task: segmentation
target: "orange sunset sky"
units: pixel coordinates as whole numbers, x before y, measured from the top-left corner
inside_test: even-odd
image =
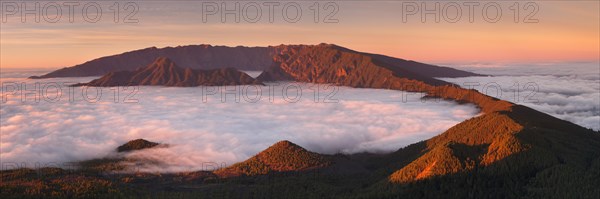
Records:
[[[243,20],[239,23],[233,22],[233,17],[223,24],[218,16],[207,16],[207,23],[203,22],[202,2],[179,1],[171,2],[166,1],[136,2],[139,11],[134,17],[140,21],[132,24],[113,21],[113,14],[107,10],[114,1],[100,4],[104,7],[102,19],[95,23],[84,22],[80,13],[74,15],[74,22],[70,23],[65,12],[58,23],[34,22],[32,16],[23,24],[19,14],[7,15],[4,9],[0,32],[0,63],[2,68],[56,68],[70,66],[100,57],[153,46],[160,47],[196,44],[262,46],[285,44],[304,44],[333,43],[356,50],[382,54],[430,63],[510,63],[514,62],[525,63],[586,61],[600,61],[600,3],[596,1],[534,1],[539,9],[533,18],[538,19],[539,23],[522,23],[523,19],[533,10],[523,9],[525,2],[519,2],[519,23],[514,22],[514,13],[510,8],[516,1],[501,2],[502,16],[497,23],[486,22],[482,15],[482,7],[486,2],[475,8],[474,22],[470,23],[466,12],[469,7],[462,7],[462,19],[454,24],[442,20],[437,24],[431,15],[424,24],[418,15],[407,16],[407,21],[403,23],[403,2],[367,1],[335,2],[340,10],[333,16],[339,23],[315,23],[309,6],[317,1],[301,2],[302,18],[296,23],[285,22],[281,16],[281,8],[275,8],[274,23],[269,23],[265,13],[258,23],[250,23]],[[319,2],[321,18],[329,12],[322,7],[327,2]],[[74,10],[81,12],[81,5]],[[448,1],[440,1],[443,7]],[[126,11],[122,12],[120,18],[124,17]],[[432,1],[428,6],[434,6]]]

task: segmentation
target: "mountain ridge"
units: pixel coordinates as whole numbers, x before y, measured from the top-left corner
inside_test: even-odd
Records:
[[[343,48],[343,47],[331,44],[307,45],[284,45],[261,47],[250,47],[238,46],[234,47],[222,46],[202,45],[193,45],[159,48],[153,47],[136,50],[114,55],[106,56],[91,60],[84,63],[69,67],[62,68],[40,76],[31,76],[32,79],[44,78],[67,77],[97,76],[104,75],[110,72],[125,71],[132,71],[138,68],[151,64],[157,57],[167,57],[179,64],[182,68],[202,69],[235,68],[239,70],[250,70],[261,71],[266,69],[273,64],[273,56],[279,54],[281,50],[290,47],[304,46],[308,47],[313,46],[326,45],[337,48]],[[414,71],[419,71],[419,67],[428,68],[430,72],[439,70],[438,72],[432,73],[444,77],[456,77],[475,76],[479,74],[443,67],[435,66],[381,55],[382,60],[384,57],[389,62],[394,62],[394,66],[409,68]],[[357,51],[352,51],[353,53],[362,54],[367,54]]]
[[[205,86],[245,85],[250,84],[263,84],[246,74],[235,69],[231,68],[204,70],[195,70],[188,68],[181,68],[167,57],[159,57],[151,64],[145,67],[138,68],[134,71],[125,71],[111,72],[99,78],[86,83],[73,84],[72,86],[92,86],[101,87],[124,86],[150,85],[155,86],[171,86],[182,87]]]

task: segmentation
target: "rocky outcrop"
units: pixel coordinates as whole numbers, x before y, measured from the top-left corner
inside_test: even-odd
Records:
[[[159,143],[151,142],[144,139],[135,139],[137,140],[132,140],[120,146],[116,149],[118,153],[119,152],[126,152],[151,148],[155,147],[159,145]]]
[[[235,69],[231,68],[207,70],[195,70],[188,68],[180,68],[168,58],[163,57],[159,57],[151,64],[145,67],[140,68],[134,71],[127,71],[111,72],[103,76],[88,83],[79,83],[72,86],[90,86],[101,87],[124,86],[135,86],[142,85],[163,86],[190,87],[199,86],[214,86],[235,85],[262,84],[246,74]]]
[[[404,62],[400,61],[396,62],[390,61],[385,62],[378,59],[373,55],[353,51],[339,46],[328,44],[322,44],[313,46],[300,45],[286,46],[279,46],[278,50],[273,59],[274,63],[257,78],[262,81],[296,81],[316,83],[331,83],[346,86],[366,88],[401,88],[402,83],[425,83],[433,85],[451,85],[448,83],[434,78],[426,72],[421,73],[413,72],[418,66],[410,65],[412,66],[403,65]],[[432,70],[441,69],[442,67],[429,68]]]

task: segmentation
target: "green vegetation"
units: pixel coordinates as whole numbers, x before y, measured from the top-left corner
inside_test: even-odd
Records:
[[[215,174],[225,177],[230,177],[243,175],[250,176],[267,174],[271,172],[299,171],[327,166],[329,162],[325,157],[319,154],[308,151],[297,145],[288,141],[280,141],[272,146],[253,157],[243,162],[235,164],[229,167],[215,171]]]
[[[93,198],[113,195],[118,197],[125,187],[123,186],[118,186],[110,180],[104,179],[97,176],[91,176],[78,172],[68,171],[56,168],[44,168],[39,170],[25,169],[20,169],[8,171],[3,171],[1,175],[2,179],[0,186],[1,191],[0,196],[3,198],[62,198],[66,197],[85,198]]]

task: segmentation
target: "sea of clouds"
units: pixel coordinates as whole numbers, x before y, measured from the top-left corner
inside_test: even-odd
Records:
[[[213,169],[215,164],[225,166],[244,160],[280,140],[290,140],[312,151],[329,154],[367,152],[388,152],[418,141],[427,139],[441,133],[450,127],[477,114],[477,109],[472,106],[440,101],[419,101],[419,94],[377,89],[358,89],[321,85],[280,83],[257,87],[207,87],[185,88],[152,87],[120,88],[102,88],[100,100],[96,101],[99,90],[92,88],[86,90],[64,87],[69,84],[89,81],[95,77],[30,80],[25,77],[48,72],[37,70],[3,70],[0,74],[3,96],[0,106],[0,159],[4,169],[18,167],[60,166],[66,163],[96,158],[116,156],[114,149],[127,141],[141,138],[170,145],[163,147],[127,153],[126,157],[157,161],[161,164],[146,166],[141,170],[168,172]],[[493,76],[458,78],[440,78],[466,87],[471,87],[492,96],[522,104],[589,128],[600,130],[600,70],[597,63],[573,63],[569,64],[529,65],[510,65],[466,67],[462,69]],[[38,94],[39,102],[34,102],[35,94],[22,95],[11,92],[16,88],[22,89],[22,82],[26,83],[27,89],[35,90],[34,83],[41,83],[37,91],[28,92]],[[243,92],[237,95],[222,93]],[[497,85],[501,88],[501,94],[496,90]],[[45,90],[44,96],[38,90]],[[255,76],[259,73],[248,72]]]
[[[600,62],[577,62],[575,63],[521,64],[497,64],[493,65],[487,64],[478,64],[456,68],[492,76],[457,78],[440,78],[440,79],[460,85],[466,88],[474,88],[491,96],[521,104],[588,128],[600,130]],[[498,91],[497,87],[501,87],[501,92]]]
[[[260,87],[262,99],[256,100],[257,87],[237,87],[244,94],[236,96],[232,94],[222,95],[219,90],[228,89],[228,93],[236,87],[197,87],[191,88],[157,87],[147,86],[134,88],[101,88],[102,97],[97,101],[98,90],[62,87],[58,90],[53,83],[75,82],[87,82],[94,77],[33,80],[24,78],[30,75],[39,75],[40,71],[7,71],[3,69],[1,76],[4,97],[0,107],[0,153],[3,169],[11,169],[4,165],[32,167],[52,165],[116,155],[114,149],[130,140],[141,138],[156,142],[165,143],[170,146],[127,153],[127,157],[148,159],[160,162],[158,166],[142,169],[163,172],[201,170],[214,163],[228,165],[245,160],[280,140],[289,140],[312,151],[326,154],[368,152],[388,152],[437,135],[454,125],[479,113],[473,105],[460,105],[448,101],[423,102],[418,99],[422,95],[390,90],[339,88],[323,85],[279,83]],[[35,95],[13,95],[13,89],[25,81],[28,89],[33,90],[36,82],[41,83],[40,88],[45,91],[38,103],[34,102]],[[60,97],[56,94],[60,90]]]

